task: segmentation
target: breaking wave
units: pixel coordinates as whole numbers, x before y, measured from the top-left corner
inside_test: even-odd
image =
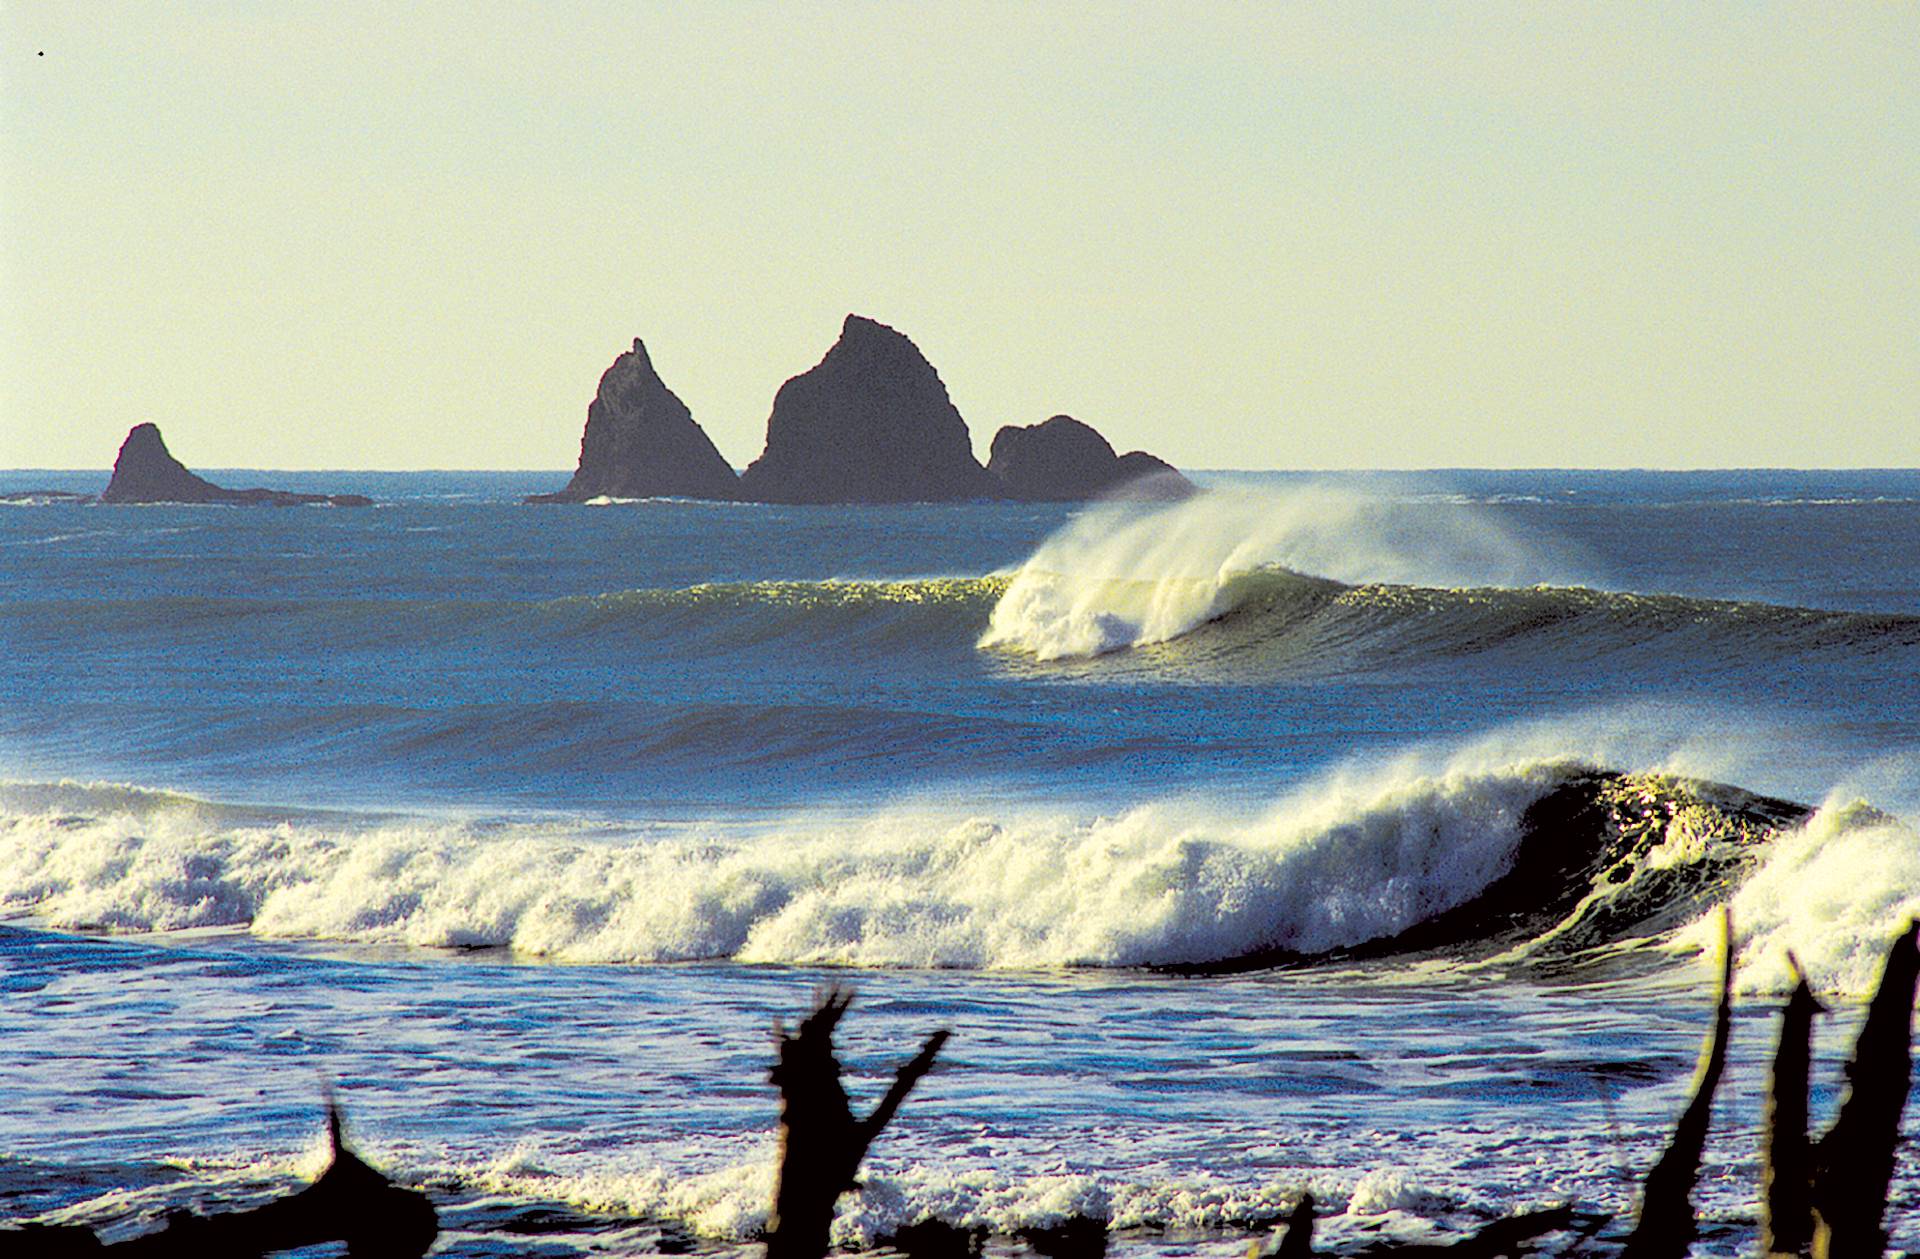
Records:
[[[495,948],[575,962],[638,963],[704,959],[867,966],[980,968],[1155,967],[1205,972],[1368,956],[1555,961],[1628,944],[1670,942],[1735,886],[1737,911],[1762,953],[1790,944],[1826,986],[1856,990],[1900,915],[1920,910],[1920,837],[1885,815],[1862,809],[1814,810],[1699,781],[1537,760],[1496,768],[1330,781],[1282,800],[1258,816],[1229,816],[1188,801],[1162,801],[1110,816],[987,817],[895,810],[844,822],[752,829],[695,826],[639,832],[567,822],[471,822],[251,809],[116,785],[13,784],[0,787],[0,911],[62,928],[126,932],[231,926],[262,936],[458,948]]]
[[[1739,661],[1810,649],[1920,647],[1920,617],[1797,608],[1771,604],[1612,592],[1571,583],[1567,561],[1535,556],[1491,524],[1458,517],[1436,535],[1431,520],[1400,520],[1391,506],[1334,494],[1299,494],[1283,498],[1207,495],[1149,513],[1112,507],[1079,516],[1014,572],[977,645],[1051,661],[1096,657],[1128,649],[1177,643],[1179,649],[1155,656],[1160,665],[1242,663],[1286,671],[1365,668],[1507,648],[1553,652],[1558,663],[1659,644]]]

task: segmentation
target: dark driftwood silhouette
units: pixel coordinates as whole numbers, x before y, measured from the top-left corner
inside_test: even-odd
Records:
[[[1815,1016],[1826,1011],[1812,992],[1796,957],[1788,956],[1798,981],[1782,1011],[1780,1034],[1764,1108],[1760,1214],[1758,1249],[1762,1255],[1800,1255],[1809,1252],[1813,1234],[1811,1192],[1813,1169],[1808,1123],[1812,1025]]]
[[[182,1210],[168,1214],[165,1228],[116,1244],[104,1246],[90,1230],[78,1226],[30,1229],[15,1235],[0,1234],[0,1251],[24,1259],[103,1254],[122,1259],[244,1259],[331,1242],[345,1242],[352,1259],[420,1259],[439,1234],[435,1210],[423,1194],[395,1187],[343,1144],[339,1111],[330,1107],[328,1122],[333,1161],[316,1181],[304,1189],[255,1209],[202,1217]]]
[[[1870,1259],[1883,1253],[1886,1239],[1881,1225],[1893,1171],[1901,1121],[1910,1086],[1911,1026],[1916,987],[1920,982],[1920,923],[1911,923],[1890,949],[1881,981],[1869,1007],[1847,1070],[1848,1090],[1836,1121],[1815,1149],[1813,1191],[1814,1231],[1812,1250],[1817,1259]]]
[[[930,1069],[949,1032],[943,1029],[929,1037],[919,1054],[899,1071],[892,1086],[866,1120],[853,1118],[832,1043],[832,1033],[852,1000],[851,992],[829,989],[793,1036],[779,1028],[778,1057],[770,1075],[782,1098],[778,1181],[766,1239],[769,1259],[819,1259],[827,1253],[835,1204],[842,1193],[854,1187],[856,1173],[872,1141],[892,1118],[909,1092]]]
[[[1453,1242],[1430,1244],[1390,1244],[1356,1252],[1365,1259],[1497,1259],[1528,1254],[1534,1241],[1547,1234],[1571,1229],[1589,1235],[1607,1221],[1605,1216],[1582,1216],[1570,1206],[1561,1206],[1499,1218],[1466,1237]],[[1311,1193],[1303,1193],[1288,1221],[1286,1231],[1270,1259],[1313,1259],[1312,1232],[1315,1205]],[[1249,1252],[1249,1259],[1261,1259],[1261,1246],[1255,1241]]]
[[[1312,1238],[1315,1202],[1311,1193],[1304,1190],[1288,1220],[1287,1230],[1275,1252],[1275,1259],[1309,1259],[1312,1255]]]
[[[1570,1231],[1589,1236],[1610,1220],[1609,1216],[1577,1213],[1570,1204],[1529,1212],[1525,1212],[1495,1220],[1467,1237],[1448,1243],[1388,1245],[1358,1252],[1367,1259],[1499,1259],[1504,1256],[1520,1256],[1531,1252],[1533,1242],[1549,1233]]]
[[[1721,910],[1722,964],[1715,1021],[1703,1047],[1695,1078],[1693,1096],[1679,1120],[1666,1151],[1648,1174],[1643,1191],[1636,1225],[1623,1250],[1623,1259],[1683,1259],[1698,1232],[1690,1196],[1695,1183],[1709,1125],[1713,1096],[1725,1067],[1732,1012],[1731,988],[1733,969],[1731,912]]]
[[[963,1228],[932,1217],[905,1226],[883,1240],[883,1244],[898,1250],[909,1259],[977,1259],[982,1253],[989,1230],[983,1227]]]
[[[1074,1215],[1056,1225],[1020,1229],[1016,1235],[1038,1254],[1048,1259],[1104,1259],[1108,1249],[1109,1237],[1106,1222],[1083,1215]]]

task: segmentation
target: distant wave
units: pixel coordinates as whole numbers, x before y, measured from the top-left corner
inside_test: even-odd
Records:
[[[1163,801],[1111,816],[972,816],[905,810],[754,832],[707,825],[638,836],[566,823],[473,823],[243,808],[112,784],[0,785],[0,911],[70,928],[124,932],[239,926],[261,935],[454,948],[500,948],[571,961],[640,963],[725,958],[756,962],[990,969],[1146,966],[1211,972],[1337,957],[1429,955],[1463,963],[1500,953],[1511,963],[1546,963],[1631,943],[1664,943],[1738,886],[1743,924],[1771,947],[1789,944],[1829,987],[1863,987],[1899,916],[1920,909],[1920,835],[1863,808],[1816,811],[1697,781],[1539,760],[1495,769],[1324,783],[1251,818],[1222,815],[1190,801]]]
[[[1782,653],[1839,648],[1872,651],[1920,646],[1920,616],[1829,611],[1760,603],[1609,592],[1537,576],[1556,571],[1549,559],[1532,557],[1495,527],[1462,517],[1437,536],[1409,536],[1415,526],[1384,505],[1343,496],[1297,495],[1281,499],[1199,497],[1152,513],[1092,512],[1071,522],[1013,574],[977,645],[1047,662],[1090,658],[1177,642],[1181,649],[1153,656],[1155,666],[1172,669],[1230,665],[1274,672],[1334,672],[1451,658],[1498,649],[1534,650],[1557,668],[1606,654],[1659,645],[1693,658],[1760,664]]]
[[[295,599],[162,596],[144,599],[15,601],[0,608],[22,635],[71,636],[74,626],[135,637],[224,631],[238,636],[254,628],[299,645],[329,643],[342,647],[401,645],[432,639],[484,642],[489,634],[514,644],[581,636],[670,638],[696,650],[706,637],[737,645],[798,634],[830,647],[837,635],[888,637],[895,622],[914,620],[912,634],[962,645],[975,635],[1008,579],[987,577],[863,581],[849,580],[710,583],[675,589],[642,589],[532,601],[473,599]]]
[[[75,625],[131,643],[229,638],[317,652],[404,648],[429,642],[485,652],[521,653],[537,646],[667,647],[690,658],[772,649],[903,662],[915,656],[965,657],[976,647],[1007,660],[1086,661],[1142,648],[1160,648],[1130,665],[1173,674],[1223,668],[1279,675],[1380,669],[1499,651],[1534,655],[1557,670],[1618,653],[1642,653],[1658,669],[1666,652],[1674,665],[1704,661],[1716,668],[1758,667],[1792,653],[1908,651],[1920,646],[1920,616],[1842,611],[1571,587],[1443,587],[1374,583],[1351,585],[1274,566],[1226,572],[1211,578],[1063,576],[1028,567],[1017,574],[908,580],[714,583],[676,589],[644,589],[542,601],[156,598],[142,600],[17,602],[0,607],[0,624],[20,646],[69,642]]]
[[[1207,582],[1186,578],[1077,582],[1070,594],[1031,573],[1016,579],[995,609],[979,646],[1048,661],[1088,660],[1131,649],[1160,648],[1143,663],[1168,672],[1250,671],[1277,675],[1382,669],[1505,651],[1562,670],[1604,656],[1643,652],[1654,670],[1705,660],[1715,669],[1761,667],[1784,655],[1809,652],[1879,652],[1920,648],[1920,616],[1821,610],[1769,604],[1600,591],[1581,587],[1443,588],[1375,584],[1350,586],[1274,568],[1235,573]]]

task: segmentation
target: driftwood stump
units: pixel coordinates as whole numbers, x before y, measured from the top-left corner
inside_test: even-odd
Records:
[[[777,1027],[778,1057],[770,1075],[782,1099],[778,1179],[766,1236],[768,1259],[819,1259],[827,1253],[835,1205],[841,1193],[854,1188],[857,1171],[870,1145],[890,1121],[911,1089],[931,1068],[950,1032],[941,1029],[930,1036],[914,1059],[901,1068],[888,1091],[867,1119],[855,1120],[841,1078],[841,1068],[833,1052],[832,1033],[852,1000],[850,991],[827,990],[793,1035]]]

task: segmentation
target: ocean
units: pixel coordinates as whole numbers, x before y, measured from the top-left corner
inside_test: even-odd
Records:
[[[662,501],[523,507],[560,473],[212,473],[214,481],[373,496],[376,508],[105,507],[31,494],[0,507],[0,1222],[84,1222],[124,1238],[180,1206],[245,1206],[300,1184],[322,1164],[322,1094],[338,1094],[355,1147],[394,1178],[434,1196],[446,1255],[751,1254],[768,1206],[776,1142],[771,1033],[836,984],[857,994],[839,1037],[851,1093],[869,1103],[931,1030],[952,1028],[947,1051],[872,1150],[864,1190],[843,1200],[835,1240],[859,1250],[924,1217],[1011,1237],[1080,1214],[1107,1222],[1116,1256],[1243,1255],[1311,1188],[1322,1250],[1460,1235],[1510,1210],[1569,1202],[1616,1235],[1683,1102],[1711,1011],[1715,906],[1732,905],[1739,995],[1732,1052],[1696,1194],[1706,1254],[1745,1254],[1754,1243],[1761,1096],[1791,949],[1835,1009],[1816,1034],[1815,1129],[1831,1121],[1852,1036],[1886,947],[1920,903],[1920,471],[1209,473],[1185,504],[790,507]],[[1920,1150],[1906,1142],[1887,1216],[1894,1249],[1920,1250]],[[0,472],[0,493],[101,490],[105,473]]]

